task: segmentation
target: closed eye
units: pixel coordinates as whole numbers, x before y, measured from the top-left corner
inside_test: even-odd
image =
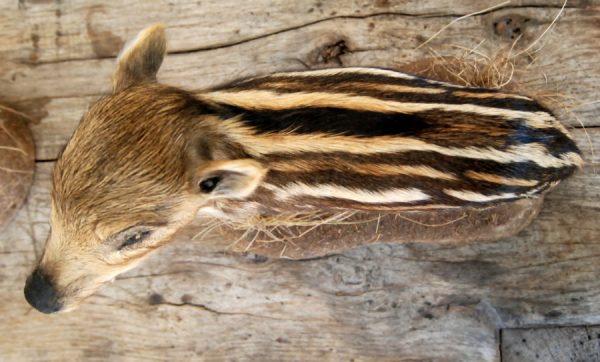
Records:
[[[132,232],[128,232],[125,237],[125,239],[119,247],[118,249],[120,250],[124,249],[141,242],[148,238],[151,234],[152,232],[149,230],[138,230],[140,231]]]

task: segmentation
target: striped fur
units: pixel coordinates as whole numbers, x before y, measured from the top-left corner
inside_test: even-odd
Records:
[[[25,296],[31,305],[45,313],[72,310],[102,284],[134,266],[153,251],[165,244],[200,212],[221,218],[242,219],[262,214],[305,212],[322,208],[388,211],[466,207],[485,207],[501,202],[543,194],[582,165],[579,151],[566,130],[549,111],[529,97],[494,90],[462,87],[383,69],[352,68],[283,73],[243,80],[197,94],[157,83],[156,75],[166,49],[164,26],[158,24],[144,30],[121,54],[113,79],[113,93],[93,103],[57,161],[53,174],[51,231],[40,261],[25,286]]]
[[[264,163],[270,170],[256,198],[308,205],[365,209],[400,209],[486,205],[541,194],[582,166],[581,154],[568,132],[548,110],[529,97],[487,89],[461,87],[389,70],[370,68],[343,68],[277,74],[234,82],[199,95],[204,109],[208,103],[213,117],[205,121],[218,130],[224,139],[242,149],[243,153]]]

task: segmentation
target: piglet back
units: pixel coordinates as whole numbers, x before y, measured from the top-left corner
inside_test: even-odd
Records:
[[[545,192],[575,172],[582,164],[579,150],[570,135],[550,111],[530,97],[488,89],[463,87],[378,68],[344,68],[276,74],[234,82],[205,93],[202,98],[216,108],[227,138],[241,146],[248,155],[266,164],[270,170],[262,189],[279,201],[291,201],[345,208],[397,209],[475,206],[534,196]]]

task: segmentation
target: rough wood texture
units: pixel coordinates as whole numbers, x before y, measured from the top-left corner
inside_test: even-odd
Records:
[[[594,326],[589,327],[573,327],[525,329],[507,329],[502,332],[502,353],[503,361],[510,362],[551,361],[566,361],[577,362],[600,361],[600,327]]]
[[[23,297],[22,286],[41,251],[48,231],[50,162],[39,162],[32,193],[11,226],[0,234],[0,355],[3,360],[349,360],[386,360],[499,361],[499,329],[600,323],[600,224],[600,177],[597,172],[600,156],[590,153],[590,143],[600,148],[600,105],[597,101],[600,73],[596,56],[600,50],[600,3],[596,0],[570,1],[555,30],[543,40],[544,47],[534,62],[543,73],[514,74],[534,90],[566,91],[583,102],[574,112],[588,128],[589,138],[581,128],[573,131],[587,162],[586,169],[548,195],[540,216],[516,237],[494,242],[464,245],[402,244],[373,244],[328,257],[299,262],[222,252],[232,241],[215,239],[203,243],[189,241],[200,230],[192,228],[181,233],[178,242],[151,256],[141,267],[122,276],[72,314],[45,316],[29,308]],[[428,48],[413,48],[458,16],[494,5],[498,1],[351,1],[311,2],[265,1],[183,1],[179,2],[153,1],[101,4],[84,1],[25,1],[0,3],[0,98],[12,100],[40,121],[33,128],[38,161],[55,159],[89,102],[107,90],[118,46],[144,25],[159,20],[168,23],[171,53],[158,77],[165,82],[189,88],[202,88],[243,76],[276,71],[335,65],[366,65],[391,66],[429,56]],[[477,50],[489,52],[511,45],[517,28],[501,26],[503,20],[524,17],[523,40],[530,43],[545,29],[562,5],[562,1],[520,1],[452,25],[429,45],[444,55],[461,55],[464,51],[450,45],[472,47],[485,40]],[[578,120],[564,118],[567,125],[578,127]]]

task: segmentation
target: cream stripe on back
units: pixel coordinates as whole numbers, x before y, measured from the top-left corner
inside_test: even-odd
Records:
[[[347,109],[359,111],[368,111],[386,113],[399,113],[410,114],[427,111],[446,111],[487,116],[500,116],[509,120],[514,119],[523,119],[530,128],[557,128],[558,123],[554,117],[545,112],[528,112],[482,106],[470,104],[423,103],[388,101],[366,96],[351,95],[338,93],[314,92],[279,93],[275,91],[265,90],[247,90],[233,91],[217,91],[201,94],[202,98],[211,102],[228,104],[251,110],[282,110],[306,107],[330,107]]]
[[[497,200],[508,199],[516,198],[522,196],[512,193],[505,193],[493,195],[485,195],[480,193],[469,191],[451,190],[447,189],[443,192],[451,196],[462,200],[474,202],[488,202]]]
[[[269,76],[272,77],[318,77],[329,76],[333,77],[337,75],[348,74],[374,75],[377,76],[386,76],[391,78],[411,80],[417,79],[433,85],[441,85],[456,88],[467,88],[467,87],[429,79],[417,77],[413,75],[408,74],[397,71],[376,68],[356,67],[350,67],[346,68],[335,68],[316,70],[293,72],[276,73]]]
[[[543,167],[557,167],[580,166],[583,162],[580,156],[574,152],[570,152],[557,157],[550,154],[544,145],[537,143],[533,143],[511,146],[504,150],[500,150],[490,147],[485,148],[479,147],[445,147],[425,142],[414,138],[385,136],[365,138],[317,133],[307,134],[297,134],[280,132],[271,134],[263,134],[255,133],[251,127],[241,125],[236,117],[225,121],[214,120],[215,129],[221,129],[223,136],[244,146],[245,151],[256,157],[276,153],[333,152],[343,152],[355,154],[395,153],[417,151],[434,152],[448,156],[495,161],[501,163],[524,162],[531,161]],[[204,121],[209,123],[209,118]]]
[[[438,94],[449,93],[450,95],[467,98],[486,99],[518,99],[530,101],[534,101],[533,99],[526,96],[515,94],[492,92],[478,93],[480,92],[456,91],[449,91],[443,88],[422,87],[393,84],[370,82],[347,81],[331,87],[335,91],[340,85],[349,90],[367,90],[385,92],[410,93],[423,94]],[[302,79],[280,81],[276,80],[262,82],[257,86],[261,88],[288,89],[301,91],[309,86],[319,87],[319,85],[306,84]]]
[[[345,68],[334,68],[315,70],[291,72],[274,73],[268,77],[313,77],[332,76],[344,74],[359,74],[372,75],[385,76],[393,78],[412,80],[417,78],[415,76],[400,72],[389,70],[375,68],[357,67],[349,67]]]
[[[341,172],[352,172],[369,175],[378,176],[403,175],[425,177],[448,180],[458,180],[452,173],[439,171],[429,166],[421,165],[401,165],[377,163],[356,163],[340,160],[333,162],[322,160],[288,160],[286,161],[273,162],[266,164],[269,169],[282,172],[310,172],[328,170],[332,169]]]
[[[319,184],[311,185],[299,182],[295,182],[282,186],[276,186],[269,184],[263,184],[262,186],[274,192],[276,197],[280,200],[285,200],[290,198],[299,197],[335,198],[354,201],[364,203],[378,204],[395,203],[408,203],[429,200],[430,196],[416,188],[400,188],[390,189],[383,191],[370,191],[363,189],[358,189],[345,187],[333,184]]]
[[[391,92],[406,93],[429,94],[440,94],[447,93],[447,90],[440,88],[432,88],[411,86],[391,84],[386,84],[366,82],[344,82],[339,85],[343,85],[347,89],[352,89],[358,91],[363,90],[367,90],[384,92],[386,91]],[[291,81],[287,80],[285,81],[271,81],[260,83],[258,87],[272,88],[277,89],[298,89],[300,92],[302,88],[306,89],[307,84],[300,81]],[[319,87],[319,85],[312,85],[315,87]]]

